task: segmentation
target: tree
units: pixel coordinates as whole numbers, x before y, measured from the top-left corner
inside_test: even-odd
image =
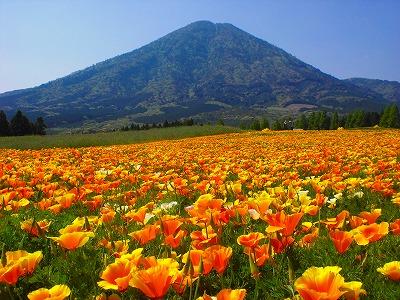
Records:
[[[10,135],[10,128],[9,123],[7,119],[7,117],[3,110],[1,110],[0,113],[0,136],[6,136]]]
[[[395,128],[400,128],[400,115],[399,110],[396,104],[393,103],[389,108],[388,117],[388,127]]]
[[[307,120],[308,125],[308,129],[314,130],[318,129],[318,123],[319,119],[318,114],[319,113],[313,112],[308,116],[308,122]]]
[[[270,125],[268,119],[264,118],[263,118],[260,123],[261,130],[263,129],[270,128]]]
[[[332,116],[330,125],[330,129],[336,130],[339,126],[339,120],[338,113],[335,111]]]
[[[318,113],[318,129],[322,130],[329,129],[330,123],[330,116],[327,115],[327,112],[323,111]]]
[[[250,129],[260,131],[258,130],[262,130],[261,129],[260,121],[257,119],[255,119],[250,126]]]
[[[12,133],[12,134],[17,136],[28,135],[33,133],[33,129],[31,124],[29,120],[26,116],[25,117],[19,109],[11,120],[10,125]]]
[[[46,130],[47,126],[44,122],[43,118],[39,116],[34,124],[34,134],[41,135],[46,135]]]
[[[301,114],[297,119],[295,123],[295,127],[299,129],[304,129],[304,130],[308,129],[308,122],[307,117],[303,114]]]
[[[283,129],[283,124],[280,120],[276,120],[272,125],[272,129],[275,130],[283,130],[284,128]]]
[[[223,119],[219,119],[216,124],[216,125],[220,126],[224,126],[225,125]]]

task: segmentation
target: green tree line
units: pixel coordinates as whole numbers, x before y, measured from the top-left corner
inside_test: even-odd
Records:
[[[340,127],[347,128],[372,127],[376,125],[387,128],[400,128],[400,117],[399,110],[396,104],[392,104],[384,109],[383,113],[371,112],[367,112],[363,110],[357,110],[346,115],[340,115],[336,112],[332,113],[328,113],[323,111],[315,112],[306,115],[304,114],[300,115],[293,123],[294,128],[302,129],[319,130],[336,129]],[[279,124],[274,126],[282,127],[282,124]],[[279,128],[282,129],[289,129],[287,128]]]
[[[31,122],[19,109],[9,122],[5,113],[3,110],[0,110],[0,136],[12,136],[35,135],[45,135],[47,127],[42,117],[38,117],[35,122]]]
[[[162,128],[175,127],[188,126],[192,126],[195,124],[193,119],[189,119],[170,121],[170,122],[166,120],[162,123],[156,123],[148,124],[150,123],[140,124],[133,123],[129,126],[125,126],[120,129],[120,131],[141,130],[147,130],[153,128]]]
[[[348,128],[371,127],[377,125],[386,128],[400,128],[400,117],[399,110],[396,104],[392,104],[384,109],[381,113],[375,112],[367,112],[363,110],[357,110],[348,114],[340,115],[336,112],[331,113],[324,111],[316,111],[309,113],[299,115],[296,119],[292,118],[281,118],[276,120],[270,125],[269,121],[265,118],[259,119],[255,119],[250,122],[240,124],[241,129],[261,130],[268,128],[275,130],[290,130],[294,129],[315,130],[334,130],[340,127]]]

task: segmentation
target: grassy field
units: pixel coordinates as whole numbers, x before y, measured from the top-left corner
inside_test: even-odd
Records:
[[[90,134],[66,134],[42,136],[0,137],[0,148],[27,149],[57,148],[99,146],[127,144],[139,143],[152,141],[180,139],[188,137],[203,136],[237,132],[241,129],[227,126],[212,126],[206,125],[204,126],[176,127],[172,128],[153,129],[142,131],[113,132]]]

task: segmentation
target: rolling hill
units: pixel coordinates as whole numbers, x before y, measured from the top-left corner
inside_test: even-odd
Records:
[[[17,109],[21,109],[32,117],[42,115],[49,126],[62,128],[86,126],[99,129],[116,127],[132,122],[158,122],[186,117],[191,117],[204,121],[222,118],[229,122],[238,122],[239,120],[261,115],[274,115],[308,109],[322,109],[346,112],[362,107],[366,110],[380,110],[388,101],[376,91],[354,84],[350,81],[343,81],[322,72],[316,68],[303,62],[279,48],[269,43],[241,30],[230,24],[215,24],[208,21],[198,21],[171,33],[145,46],[36,87],[0,94],[0,108],[10,115]]]
[[[377,79],[357,78],[351,78],[345,80],[350,83],[358,86],[362,88],[368,89],[375,92],[379,94],[388,101],[397,103],[397,105],[400,105],[400,82],[395,81],[381,80]]]

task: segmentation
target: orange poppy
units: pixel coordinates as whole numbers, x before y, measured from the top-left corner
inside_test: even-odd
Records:
[[[266,232],[269,233],[279,232],[283,234],[284,236],[288,236],[292,235],[296,227],[303,215],[303,213],[297,213],[289,215],[286,215],[284,211],[281,211],[274,214],[267,214],[262,218],[270,225],[266,228]]]
[[[251,232],[251,233],[246,235],[242,235],[237,238],[237,243],[240,245],[247,247],[253,248],[258,246],[259,241],[265,238],[264,234],[257,232]]]
[[[138,270],[132,273],[132,277],[129,284],[133,287],[137,288],[142,291],[145,295],[151,299],[161,299],[164,297],[173,281],[174,277],[174,274],[171,274],[170,268],[164,265],[158,265],[142,270]]]
[[[246,247],[244,251],[245,253],[246,254],[252,257],[253,261],[258,265],[256,266],[261,266],[265,264],[265,261],[269,259],[271,255],[270,254],[270,245],[268,244],[263,244],[265,245],[254,247],[255,248]]]
[[[187,287],[187,286],[191,286],[195,280],[197,280],[198,277],[193,277],[189,275],[184,273],[184,271],[179,271],[176,275],[175,279],[172,285],[173,289],[179,294],[182,295]]]
[[[270,244],[271,244],[273,248],[275,253],[282,253],[286,248],[290,246],[294,243],[295,239],[291,236],[285,237],[287,236],[283,236],[279,238],[275,237],[270,239]]]
[[[136,222],[144,224],[145,216],[148,210],[149,209],[145,206],[144,206],[135,211],[130,211],[126,213],[123,217],[123,219],[129,222],[135,221]]]
[[[341,290],[343,290],[345,293],[344,292],[343,297],[347,300],[358,300],[361,294],[364,295],[366,295],[366,291],[365,290],[360,287],[362,287],[362,283],[357,281],[353,281],[351,282],[346,282],[342,285]]]
[[[37,221],[37,222],[32,219],[29,219],[22,222],[21,223],[21,229],[27,232],[33,236],[37,237],[45,232],[47,232],[50,225],[50,222],[46,221],[48,220],[43,220]]]
[[[194,249],[189,251],[189,256],[191,264],[191,266],[193,269],[193,276],[197,276],[199,274],[207,275],[212,269],[213,267],[213,261],[211,256],[207,256],[205,255],[203,250],[200,250]],[[184,258],[185,263],[188,260]]]
[[[212,245],[217,243],[218,241],[218,237],[211,226],[207,226],[200,231],[195,231],[191,232],[190,236],[192,240],[192,246],[197,249],[203,249],[209,245]]]
[[[232,248],[230,247],[226,247],[219,245],[214,245],[204,250],[204,257],[208,257],[209,259],[212,263],[213,268],[220,274],[224,272],[228,265],[230,259],[232,255]]]
[[[319,234],[319,228],[314,228],[312,232],[308,234],[307,234],[299,241],[299,245],[302,247],[310,247],[314,241],[318,238]]]
[[[223,289],[216,295],[217,300],[242,300],[245,298],[246,294],[246,290],[244,289]]]
[[[364,224],[367,221],[364,218],[356,216],[351,216],[350,219],[350,225],[352,229],[356,228]]]
[[[48,237],[51,239],[57,242],[61,247],[66,249],[69,250],[74,250],[84,245],[88,242],[89,238],[94,237],[94,233],[92,232],[85,232],[78,231],[74,232],[70,232],[62,234],[58,237]]]
[[[344,210],[338,214],[335,218],[328,218],[328,219],[324,221],[320,221],[323,223],[327,226],[329,230],[338,229],[342,228],[345,223],[346,218],[348,218],[350,214],[349,213],[348,211]]]
[[[377,271],[386,276],[390,279],[394,281],[400,281],[400,261],[391,261],[393,262],[386,263],[383,267],[377,268]]]
[[[39,289],[29,293],[27,296],[29,300],[61,300],[65,299],[70,295],[71,291],[69,287],[65,285],[56,285],[49,289],[43,288]]]
[[[177,218],[167,218],[165,217],[161,219],[161,226],[162,230],[165,235],[173,235],[179,228],[183,223],[182,221],[181,221]]]
[[[131,277],[132,265],[130,261],[125,259],[117,259],[113,264],[108,265],[101,275],[101,279],[104,280],[97,283],[102,289],[111,289],[120,291],[124,291],[128,288]]]
[[[400,235],[400,219],[397,219],[391,223],[390,226],[391,232],[395,235]]]
[[[354,239],[358,245],[366,245],[372,242],[374,242],[380,240],[380,239],[388,234],[389,226],[388,222],[383,222],[379,224],[375,223],[367,225],[363,225],[356,228],[351,231],[354,233]]]
[[[41,251],[37,251],[33,253],[29,253],[23,250],[18,250],[16,251],[10,251],[6,252],[5,259],[5,264],[3,265],[0,264],[0,282],[2,282],[13,285],[16,284],[19,278],[27,274],[31,274],[42,259],[43,255]]]
[[[155,225],[148,225],[143,228],[143,229],[135,231],[129,234],[132,238],[139,242],[141,245],[145,245],[146,244],[150,241],[154,240],[157,236],[159,232],[159,226]]]
[[[179,230],[175,235],[172,234],[165,237],[164,242],[165,244],[170,246],[173,248],[177,248],[181,243],[182,238],[186,236],[187,232],[183,230]]]
[[[337,251],[342,255],[345,251],[346,252],[353,240],[353,235],[351,232],[336,230],[334,231],[329,232],[329,234],[332,240]]]
[[[375,223],[377,219],[381,216],[381,209],[375,209],[370,212],[366,212],[364,211],[359,214],[360,217],[368,221],[366,222],[369,224]]]
[[[335,266],[329,266],[327,267],[312,267],[308,269],[304,272],[302,276],[295,281],[294,286],[297,291],[304,300],[317,300],[321,299],[328,300],[336,300],[340,298],[345,292],[339,289],[344,285],[344,278],[338,273],[342,268]]]

